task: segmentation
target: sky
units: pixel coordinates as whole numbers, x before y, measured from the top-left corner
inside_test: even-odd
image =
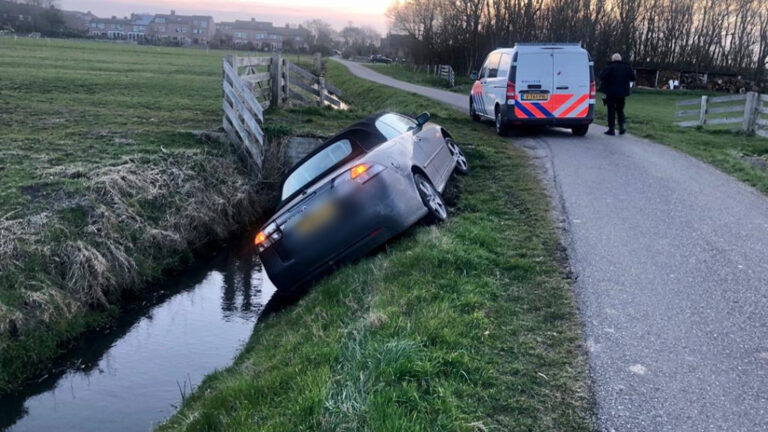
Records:
[[[352,22],[355,26],[368,25],[385,34],[388,27],[385,13],[392,0],[237,0],[137,0],[133,1],[119,0],[60,0],[61,9],[68,10],[90,11],[99,17],[126,16],[132,12],[167,13],[173,8],[179,14],[195,14],[212,15],[216,22],[255,18],[262,21],[272,21],[275,25],[292,24],[300,24],[309,19],[320,18],[330,23],[335,29],[340,29]]]

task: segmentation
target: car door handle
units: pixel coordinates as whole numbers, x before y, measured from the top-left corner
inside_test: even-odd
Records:
[[[416,142],[421,142],[422,140],[422,138],[417,136],[414,136],[413,140]]]
[[[565,90],[569,89],[569,86],[559,86],[557,87],[556,88],[556,89],[561,90]]]

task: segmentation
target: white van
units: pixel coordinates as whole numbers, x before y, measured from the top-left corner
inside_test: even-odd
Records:
[[[479,72],[472,72],[472,78],[476,80],[471,91],[469,112],[474,120],[485,118],[494,120],[498,134],[505,135],[513,125],[545,125],[571,128],[574,134],[580,136],[586,135],[589,126],[593,121],[596,91],[593,62],[588,52],[579,44],[559,43],[553,44],[519,43],[513,48],[497,49],[489,54]]]

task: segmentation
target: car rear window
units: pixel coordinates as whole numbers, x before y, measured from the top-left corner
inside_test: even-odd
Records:
[[[283,201],[310,183],[324,173],[351,155],[353,150],[352,144],[349,139],[342,139],[331,144],[322,150],[293,170],[291,174],[287,177],[283,185],[282,198]]]

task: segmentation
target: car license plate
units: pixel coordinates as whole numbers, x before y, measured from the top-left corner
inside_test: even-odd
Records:
[[[297,231],[302,234],[307,234],[317,230],[317,229],[326,224],[336,216],[336,206],[332,203],[328,202],[320,206],[304,217],[297,225]]]
[[[548,100],[549,94],[546,92],[524,92],[526,93],[521,93],[521,97],[523,101],[544,101]]]

